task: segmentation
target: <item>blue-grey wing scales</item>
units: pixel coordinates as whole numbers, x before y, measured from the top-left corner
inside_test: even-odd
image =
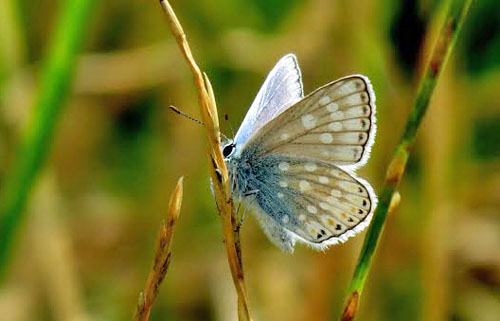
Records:
[[[246,182],[240,188],[257,191],[250,203],[265,233],[272,242],[286,252],[292,252],[296,241],[304,243],[316,249],[323,249],[330,245],[345,241],[350,237],[355,235],[369,224],[376,202],[376,198],[369,184],[347,172],[329,163],[318,161],[314,162],[306,158],[301,159],[284,155],[265,155],[247,171],[241,170],[239,183]],[[245,157],[251,155],[241,155]]]
[[[288,54],[279,60],[267,77],[255,98],[240,127],[234,139],[236,145],[242,146],[253,133],[284,110],[298,101],[303,98],[303,89],[300,69],[296,57],[292,54]]]

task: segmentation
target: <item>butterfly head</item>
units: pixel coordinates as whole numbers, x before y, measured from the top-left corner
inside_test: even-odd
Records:
[[[241,199],[241,195],[247,190],[247,183],[248,175],[250,175],[250,165],[246,162],[242,162],[240,152],[234,140],[230,139],[221,143],[221,148],[224,159],[228,170],[229,180],[231,187],[232,196],[238,201]]]

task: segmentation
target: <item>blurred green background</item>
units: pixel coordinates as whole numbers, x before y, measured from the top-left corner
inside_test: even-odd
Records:
[[[192,115],[198,115],[197,97],[190,72],[169,32],[157,0],[109,0],[96,3],[86,24],[83,53],[79,54],[75,78],[46,163],[36,182],[8,264],[7,276],[0,285],[0,321],[43,320],[130,320],[151,265],[155,236],[167,210],[168,198],[179,176],[185,175],[184,203],[173,241],[173,260],[152,313],[151,320],[236,320],[236,300],[222,241],[221,226],[210,191],[203,128],[167,110],[169,103]],[[453,54],[439,82],[401,188],[402,201],[399,210],[389,217],[362,301],[358,320],[415,320],[492,321],[500,319],[500,87],[500,2],[493,0],[475,0]],[[220,114],[229,116],[221,125],[226,135],[234,134],[267,73],[281,56],[294,51],[301,65],[306,93],[328,82],[351,73],[363,73],[371,79],[377,96],[378,133],[369,165],[359,171],[378,190],[411,105],[419,77],[440,23],[441,1],[297,0],[187,0],[172,1],[197,59],[212,81]],[[362,243],[362,236],[320,253],[299,246],[294,255],[283,254],[268,242],[252,217],[247,217],[242,232],[243,256],[252,312],[256,320],[337,320],[341,310],[347,286]],[[63,1],[26,1],[0,0],[0,188],[13,163],[19,138],[32,111],[43,61]]]

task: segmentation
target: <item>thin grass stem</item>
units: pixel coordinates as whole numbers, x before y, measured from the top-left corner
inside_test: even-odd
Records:
[[[166,225],[163,221],[158,235],[152,269],[148,277],[144,291],[140,293],[136,310],[133,319],[135,321],[145,321],[149,320],[151,309],[159,291],[160,286],[166,275],[171,259],[171,253],[170,249],[173,236],[174,226],[179,216],[183,195],[183,176],[178,181],[170,199]]]
[[[382,190],[380,194],[378,206],[375,211],[373,221],[367,232],[357,265],[349,287],[349,291],[341,319],[345,321],[354,319],[359,305],[359,300],[372,264],[372,260],[379,242],[388,213],[394,209],[399,201],[399,196],[393,201],[399,184],[404,174],[409,156],[413,147],[418,129],[427,110],[441,72],[450,56],[460,30],[464,22],[471,4],[473,0],[457,0],[451,2],[440,33],[432,51],[431,57],[420,85],[402,136],[387,170]]]
[[[241,246],[239,240],[239,231],[237,227],[237,221],[230,189],[228,182],[228,172],[222,154],[220,147],[220,135],[218,115],[215,98],[211,84],[206,74],[200,69],[193,56],[187,38],[179,21],[173,9],[167,0],[160,0],[161,7],[165,13],[170,30],[182,52],[188,65],[193,73],[195,85],[197,89],[199,106],[209,145],[208,154],[211,175],[216,202],[222,221],[225,247],[233,281],[238,297],[238,315],[240,321],[247,321],[251,320],[250,312],[243,270],[241,254]]]

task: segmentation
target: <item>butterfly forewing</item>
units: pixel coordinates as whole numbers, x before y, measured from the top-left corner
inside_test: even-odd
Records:
[[[375,114],[374,96],[369,82],[364,76],[354,75],[333,82],[318,89],[294,105],[284,111],[277,117],[268,123],[256,133],[247,144],[257,144],[262,155],[269,154],[276,154],[307,157],[332,163],[341,166],[360,166],[366,161],[375,133]]]
[[[295,55],[289,54],[282,58],[271,71],[265,81],[258,93],[242,123],[236,135],[234,140],[237,145],[246,142],[250,135],[252,133],[281,112],[298,101],[303,98],[303,90],[300,70]]]

